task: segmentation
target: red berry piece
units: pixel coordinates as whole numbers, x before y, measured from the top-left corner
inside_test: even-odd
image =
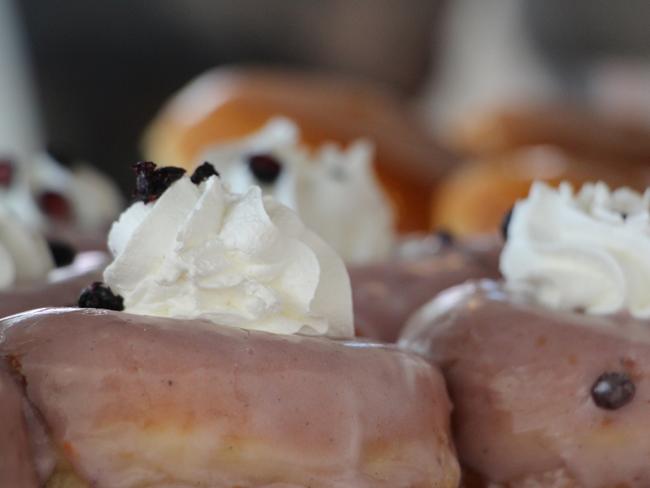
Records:
[[[13,182],[15,169],[12,161],[8,159],[0,158],[0,188],[9,188]]]
[[[70,220],[72,217],[72,209],[68,199],[58,192],[48,190],[41,192],[37,199],[38,204],[42,212],[51,219],[61,221]]]

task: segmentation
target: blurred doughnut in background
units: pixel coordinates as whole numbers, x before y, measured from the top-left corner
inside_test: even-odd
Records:
[[[423,112],[442,141],[465,161],[449,174],[432,197],[432,226],[445,228],[459,235],[490,233],[497,230],[504,215],[517,199],[524,197],[534,179],[556,184],[565,179],[577,186],[588,180],[601,180],[611,185],[644,189],[650,181],[650,32],[646,27],[650,6],[645,2],[631,2],[623,6],[604,2],[541,2],[512,0],[477,2],[470,0],[450,2],[447,22],[442,25],[439,77],[432,80],[424,94]]]
[[[613,3],[603,0],[550,1],[518,0],[406,0],[398,3],[390,0],[292,0],[227,2],[164,0],[152,4],[143,0],[92,4],[79,0],[57,3],[28,0],[16,3],[24,21],[28,52],[32,59],[47,138],[73,146],[78,157],[95,162],[128,192],[131,177],[127,162],[141,157],[137,144],[143,129],[170,97],[198,75],[219,66],[248,64],[355,77],[367,85],[390,91],[400,104],[414,106],[440,142],[458,154],[445,165],[435,148],[430,159],[432,181],[423,179],[409,189],[402,180],[411,180],[409,164],[394,166],[383,161],[385,150],[379,150],[378,172],[389,192],[392,183],[404,197],[418,202],[406,216],[400,211],[401,230],[445,227],[462,234],[492,232],[503,213],[535,178],[581,182],[585,171],[612,184],[645,185],[650,101],[650,4],[644,0]],[[439,170],[453,165],[446,182],[436,191]],[[328,132],[324,136],[345,139],[340,133]],[[396,130],[395,140],[407,140]],[[391,145],[382,136],[381,146]]]
[[[127,163],[141,157],[138,144],[142,130],[171,95],[199,74],[217,66],[238,63],[249,63],[323,70],[355,76],[389,86],[403,97],[416,93],[430,70],[430,39],[439,18],[442,2],[435,0],[410,0],[403,2],[388,0],[307,0],[242,0],[235,2],[204,0],[136,0],[92,3],[76,0],[60,3],[26,0],[17,3],[23,13],[48,133],[51,138],[71,145],[87,160],[95,161],[129,191],[133,179]]]
[[[367,139],[374,147],[374,163],[379,178],[393,205],[397,218],[398,229],[403,232],[427,229],[431,189],[439,177],[451,164],[451,157],[434,143],[407,107],[394,92],[375,84],[338,76],[288,70],[249,68],[217,69],[200,76],[173,97],[151,124],[144,140],[143,152],[146,158],[165,164],[185,164],[190,169],[199,162],[198,157],[210,146],[246,137],[257,131],[274,117],[283,116],[293,120],[299,128],[303,142],[313,149],[329,142],[347,145],[358,139]]]

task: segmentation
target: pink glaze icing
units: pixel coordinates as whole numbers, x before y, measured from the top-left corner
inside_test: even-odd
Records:
[[[536,484],[510,484],[506,486],[552,486],[592,488],[650,487],[650,323],[625,316],[590,316],[583,314],[557,312],[514,300],[495,281],[469,282],[448,290],[422,308],[409,322],[398,343],[402,348],[423,353],[442,368],[455,406],[453,424],[461,463],[488,480],[504,483],[525,479],[537,479]],[[631,402],[616,410],[605,410],[595,406],[590,390],[601,373],[609,371],[626,372],[636,384],[636,394]],[[559,478],[564,484],[556,481],[540,482]]]
[[[440,373],[420,357],[390,347],[365,342],[278,335],[221,327],[202,320],[185,321],[89,309],[42,309],[0,320],[0,355],[25,384],[24,395],[43,424],[54,449],[89,486],[118,488],[139,486],[230,487],[454,487],[458,484],[459,472],[449,434],[450,405]],[[34,471],[28,465],[44,462],[24,454],[15,470]],[[0,460],[9,451],[23,448],[12,442],[0,446]],[[11,415],[16,424],[21,418],[14,408]]]
[[[38,486],[35,466],[32,461],[26,421],[23,414],[23,398],[20,385],[11,375],[7,367],[0,365],[0,482],[0,486],[27,488]]]
[[[407,256],[382,263],[359,266],[349,266],[353,295],[355,326],[358,335],[388,342],[394,342],[411,314],[441,291],[449,287],[474,278],[495,278],[499,276],[498,265],[498,257],[501,246],[496,239],[476,240],[472,242],[446,243],[436,242],[435,236],[430,236],[418,241],[403,242],[402,247],[414,245],[414,251]],[[425,245],[430,242],[429,251]]]

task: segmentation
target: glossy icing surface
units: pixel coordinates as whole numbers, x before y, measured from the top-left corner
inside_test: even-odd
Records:
[[[560,473],[564,485],[551,481],[511,486],[576,486],[589,488],[650,486],[650,437],[647,432],[650,397],[650,329],[647,321],[635,320],[628,316],[590,316],[582,314],[556,312],[514,300],[496,282],[484,281],[467,283],[447,291],[421,309],[408,324],[399,342],[402,347],[426,354],[443,369],[455,407],[453,423],[461,462],[490,481],[505,483],[525,479],[553,479],[548,473]],[[611,371],[627,373],[636,386],[636,393],[631,402],[614,411],[596,407],[590,390],[600,374]]]
[[[0,354],[25,383],[25,397],[41,419],[55,450],[87,484],[99,487],[171,486],[252,487],[456,487],[458,482],[458,468],[450,441],[448,420],[450,407],[441,375],[421,358],[395,349],[370,343],[333,341],[328,339],[277,335],[216,326],[201,320],[185,321],[87,309],[45,309],[11,317],[0,322]],[[42,460],[25,455],[20,458],[41,465]]]
[[[23,401],[20,387],[5,366],[0,364],[0,420],[0,469],[0,481],[2,486],[13,487],[23,487],[27,488],[37,486],[37,480],[35,467],[30,458],[31,454],[26,424],[23,415]]]
[[[412,250],[406,250],[406,256],[400,257],[378,264],[348,267],[352,285],[355,326],[358,335],[388,342],[394,342],[411,314],[441,291],[449,287],[474,278],[495,278],[499,276],[498,265],[498,254],[501,247],[496,239],[490,239],[465,243],[449,243],[434,236],[428,236],[418,242],[413,241],[402,243],[402,248],[413,245]]]

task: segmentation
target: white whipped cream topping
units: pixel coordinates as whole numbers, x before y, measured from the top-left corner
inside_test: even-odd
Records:
[[[391,205],[375,176],[372,168],[373,150],[370,143],[359,140],[343,150],[334,144],[325,144],[316,151],[311,152],[301,145],[299,130],[293,122],[284,118],[273,118],[257,133],[232,143],[216,145],[204,152],[198,161],[210,161],[234,191],[243,191],[254,185],[261,185],[264,194],[272,195],[281,202],[297,211],[303,221],[329,243],[348,263],[362,263],[385,259],[389,255],[395,240],[394,219]],[[267,185],[261,184],[250,171],[247,159],[251,154],[268,154],[280,161],[284,168],[276,181]]]
[[[16,175],[8,189],[4,187],[0,188],[0,202],[13,214],[17,216],[27,225],[32,229],[43,229],[45,226],[45,219],[34,200],[30,187],[28,175],[25,168],[18,167],[15,169]]]
[[[534,183],[527,199],[519,201],[515,206],[508,229],[508,238],[501,256],[501,271],[510,290],[531,295],[542,304],[556,309],[579,310],[594,314],[604,314],[626,311],[637,317],[650,318],[650,190],[642,195],[624,187],[613,192],[603,183],[587,184],[575,195],[570,184],[562,183],[557,191],[543,183]]]
[[[299,333],[320,334],[336,337],[351,337],[353,333],[352,305],[349,278],[344,264],[337,254],[314,233],[305,228],[294,212],[269,197],[263,198],[259,187],[252,187],[242,194],[232,193],[214,176],[197,186],[186,175],[171,185],[157,201],[147,204],[138,201],[125,211],[110,230],[108,245],[115,258],[104,272],[105,282],[125,299],[125,310],[132,313],[183,318],[203,317],[223,325],[288,334]]]
[[[46,279],[48,273],[54,266],[53,259],[46,242],[42,236],[31,231],[19,221],[17,217],[4,207],[0,206],[0,289],[6,289],[18,285],[23,285]]]
[[[120,213],[124,206],[123,198],[116,186],[110,179],[87,164],[80,164],[72,169],[65,168],[53,159],[49,154],[43,153],[35,158],[31,167],[30,182],[33,192],[37,194],[45,190],[54,191],[61,194],[69,200],[75,219],[74,224],[83,230],[90,230],[105,229]]]

